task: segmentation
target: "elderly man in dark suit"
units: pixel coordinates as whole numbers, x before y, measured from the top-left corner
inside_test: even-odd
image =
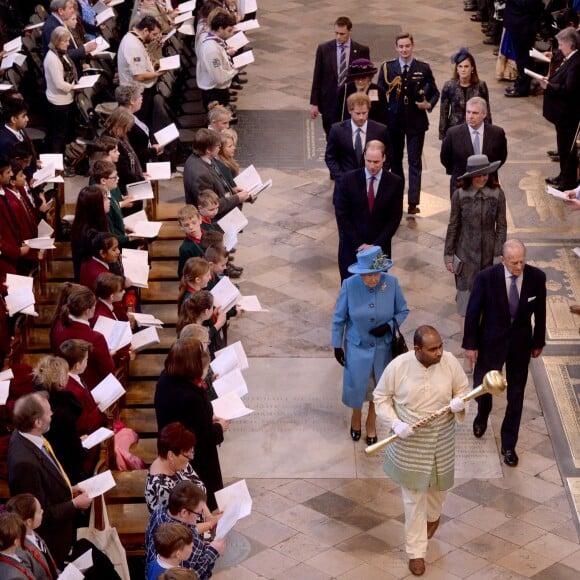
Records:
[[[425,136],[429,126],[427,112],[432,111],[439,99],[439,92],[429,65],[413,58],[414,40],[410,33],[402,33],[396,36],[395,45],[399,57],[384,63],[380,70],[377,84],[387,92],[389,103],[388,124],[394,155],[391,165],[393,171],[404,180],[403,165],[403,158],[406,139],[409,168],[408,203],[408,214],[419,214],[422,167],[422,154]]]
[[[386,160],[384,143],[377,141],[369,141],[364,152],[365,167],[347,173],[335,184],[335,210],[339,236],[338,258],[341,281],[349,276],[348,266],[355,262],[357,252],[372,246],[380,246],[387,256],[391,258],[391,240],[401,221],[403,209],[403,180],[398,176],[389,172],[384,166]]]
[[[61,567],[75,540],[75,519],[77,510],[87,508],[93,503],[86,493],[72,485],[43,435],[50,429],[52,412],[46,392],[38,392],[23,396],[14,405],[13,421],[15,428],[11,436],[8,449],[8,473],[10,494],[31,493],[38,499],[44,511],[43,521],[37,532],[44,539],[57,563]]]
[[[566,28],[557,34],[558,46],[564,58],[560,65],[554,70],[548,79],[539,81],[544,90],[543,115],[546,119],[555,125],[558,150],[560,161],[560,175],[559,180],[549,180],[564,189],[573,189],[577,183],[577,173],[578,159],[576,143],[576,135],[580,122],[580,56],[578,52],[580,45],[580,34],[572,28]]]
[[[442,143],[440,158],[442,164],[446,169],[447,174],[451,175],[450,186],[450,196],[455,191],[457,178],[464,173],[468,158],[473,155],[485,154],[490,162],[500,161],[500,167],[504,164],[507,158],[507,142],[504,130],[500,126],[485,123],[487,112],[487,103],[482,97],[474,97],[466,102],[466,122],[449,129]],[[492,176],[497,177],[497,172]]]
[[[311,118],[315,119],[321,114],[325,134],[329,133],[336,107],[338,90],[346,81],[349,64],[358,59],[363,58],[370,59],[370,52],[368,47],[351,40],[352,22],[348,17],[341,16],[335,21],[335,40],[320,44],[317,48],[310,100],[311,108]]]
[[[347,98],[347,105],[350,115],[350,119],[333,124],[329,133],[325,155],[325,161],[329,169],[331,179],[337,180],[345,173],[364,166],[363,152],[367,142],[374,140],[381,141],[385,146],[388,160],[390,156],[390,140],[386,126],[368,119],[371,103],[369,96],[364,93],[354,93]]]
[[[545,344],[546,300],[546,274],[539,269],[526,264],[526,248],[520,240],[512,239],[506,241],[503,247],[502,262],[480,272],[475,280],[466,313],[463,342],[466,357],[474,364],[474,386],[480,384],[486,372],[501,369],[506,364],[507,392],[507,407],[501,430],[501,450],[506,465],[516,467],[519,459],[515,450],[521,418],[530,357],[536,358],[540,355]],[[492,409],[492,395],[486,394],[477,399],[478,411],[473,424],[474,435],[478,438],[483,436],[487,428],[488,417]]]

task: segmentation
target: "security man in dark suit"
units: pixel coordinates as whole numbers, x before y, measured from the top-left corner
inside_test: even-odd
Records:
[[[336,183],[334,196],[336,217],[339,236],[339,244],[338,257],[341,280],[349,277],[348,266],[355,262],[357,252],[372,246],[380,246],[387,257],[391,257],[391,240],[399,226],[403,211],[403,182],[401,178],[387,170],[385,164],[385,145],[379,141],[369,141],[366,146],[364,157],[364,167],[344,174]]]
[[[500,167],[504,164],[507,158],[507,140],[503,128],[485,122],[487,115],[487,104],[484,98],[478,97],[473,97],[466,102],[466,123],[452,127],[448,130],[441,147],[440,160],[448,175],[451,175],[450,186],[450,193],[451,197],[457,186],[457,179],[464,173],[468,158],[473,155],[485,154],[490,162],[500,161]],[[491,175],[497,178],[497,171]]]
[[[422,154],[425,136],[429,126],[427,115],[436,105],[440,94],[429,65],[413,58],[414,40],[410,33],[402,33],[396,36],[395,45],[399,57],[383,64],[380,70],[377,84],[386,90],[389,102],[388,126],[394,153],[391,165],[393,171],[404,180],[403,165],[403,157],[406,138],[409,164],[408,214],[419,214],[422,165]]]
[[[370,59],[370,52],[368,47],[355,42],[351,39],[352,23],[349,17],[338,17],[335,23],[335,40],[320,44],[317,48],[310,100],[311,108],[310,117],[315,120],[321,114],[325,134],[329,133],[336,107],[338,90],[345,82],[347,77],[349,64],[358,59],[363,58]]]
[[[325,156],[325,161],[329,169],[331,179],[337,180],[345,173],[364,166],[363,152],[367,142],[374,140],[381,141],[385,146],[388,160],[391,154],[391,147],[387,127],[382,124],[368,119],[371,102],[369,96],[364,93],[354,93],[348,97],[347,102],[350,119],[332,125],[328,138]]]
[[[572,28],[567,28],[557,33],[558,46],[564,58],[547,79],[541,80],[540,84],[544,90],[543,116],[555,126],[560,164],[560,176],[556,185],[566,190],[575,188],[578,181],[578,157],[576,143],[576,136],[580,122],[580,54],[578,50],[580,46],[580,34]]]
[[[501,451],[506,465],[516,467],[519,459],[515,450],[521,418],[530,357],[536,358],[540,355],[545,344],[546,310],[546,274],[539,269],[526,264],[526,248],[520,240],[512,239],[504,243],[502,254],[502,263],[492,266],[480,272],[475,279],[467,308],[462,346],[469,361],[474,365],[474,386],[479,385],[489,370],[501,370],[505,363],[506,368],[507,390],[507,407],[501,430]],[[477,399],[478,411],[473,424],[474,435],[478,438],[483,436],[487,428],[488,417],[492,409],[492,395],[486,394]]]

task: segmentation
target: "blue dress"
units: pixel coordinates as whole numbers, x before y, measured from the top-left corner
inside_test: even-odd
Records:
[[[345,348],[345,364],[344,368],[342,402],[352,408],[361,409],[372,373],[377,381],[392,358],[392,333],[388,332],[382,337],[376,338],[369,331],[379,325],[389,323],[392,329],[394,317],[400,326],[410,312],[396,277],[382,272],[376,288],[370,288],[365,285],[360,275],[355,275],[344,280],[337,302],[332,324],[332,348]]]

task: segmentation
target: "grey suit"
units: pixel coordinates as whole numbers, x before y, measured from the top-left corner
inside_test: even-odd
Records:
[[[473,145],[469,129],[466,123],[449,128],[442,144],[440,158],[442,164],[446,169],[447,174],[451,175],[450,188],[450,196],[455,191],[457,178],[465,173],[468,157],[474,154]],[[504,164],[507,158],[507,142],[504,130],[498,126],[485,123],[481,154],[486,154],[490,162],[501,161],[500,168]],[[493,174],[497,177],[497,173]]]

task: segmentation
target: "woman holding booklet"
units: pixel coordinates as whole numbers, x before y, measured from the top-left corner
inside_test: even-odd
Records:
[[[223,483],[217,448],[224,440],[224,432],[229,428],[229,422],[214,415],[204,378],[208,373],[210,358],[201,341],[191,338],[176,340],[172,346],[165,362],[165,368],[160,377],[156,387],[154,402],[158,427],[160,431],[170,423],[178,422],[194,433],[197,441],[194,455],[191,460],[191,465],[207,488],[207,505],[212,512],[217,506],[214,493],[223,487]]]

